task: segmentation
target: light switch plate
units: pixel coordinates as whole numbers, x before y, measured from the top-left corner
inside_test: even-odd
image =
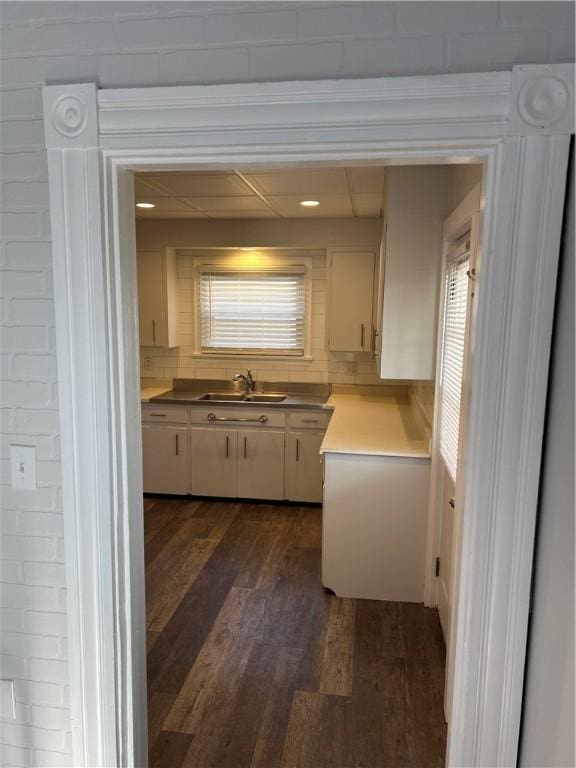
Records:
[[[24,490],[36,490],[36,450],[35,446],[11,445],[11,483],[13,488]]]
[[[14,686],[14,681],[12,680],[0,678],[0,718],[16,720],[16,710]]]

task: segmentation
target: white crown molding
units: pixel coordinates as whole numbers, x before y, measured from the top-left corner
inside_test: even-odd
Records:
[[[514,67],[510,92],[509,124],[508,129],[509,135],[564,135],[574,133],[574,64],[558,64],[554,65],[527,65]]]
[[[93,83],[79,84],[45,87],[43,91],[46,145],[48,149],[57,148],[86,148],[98,146],[98,129],[97,118],[96,85]]]
[[[231,131],[245,141],[251,132],[257,132],[261,141],[278,143],[297,129],[304,131],[328,129],[343,136],[353,124],[368,139],[372,138],[396,140],[429,135],[432,129],[437,139],[454,137],[454,126],[459,125],[458,134],[500,136],[506,123],[510,85],[510,72],[496,73],[331,81],[204,86],[186,86],[165,88],[106,90],[98,92],[101,145],[112,149],[124,146],[127,140],[140,146],[197,146],[199,142],[212,144],[220,137],[225,144]]]

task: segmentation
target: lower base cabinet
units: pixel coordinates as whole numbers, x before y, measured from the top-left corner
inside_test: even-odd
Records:
[[[324,436],[324,431],[303,430],[296,432],[290,432],[287,437],[286,474],[286,495],[289,500],[296,501],[322,503],[323,474],[320,449]]]
[[[143,418],[142,428],[144,492],[152,493],[274,500],[322,503],[322,470],[320,448],[330,416],[329,412],[297,412],[244,410],[238,407],[213,409],[171,405],[162,407],[145,403],[142,410]]]
[[[340,597],[409,602],[424,602],[424,570],[429,489],[430,459],[424,458],[326,453],[324,457],[325,469],[322,556],[322,583]]]
[[[244,498],[279,500],[284,499],[284,431],[260,430],[238,431],[238,457],[237,496]]]
[[[237,432],[233,430],[223,430],[210,427],[205,428],[191,428],[190,433],[190,453],[191,475],[190,487],[191,493],[195,495],[231,497],[236,497],[237,459]]]
[[[143,471],[143,480],[144,492],[174,494],[183,494],[188,493],[189,484],[188,479],[189,458],[188,443],[188,428],[161,424],[143,424],[142,431]]]

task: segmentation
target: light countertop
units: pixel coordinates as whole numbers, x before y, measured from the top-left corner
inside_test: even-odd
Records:
[[[429,458],[430,454],[429,438],[407,397],[395,395],[343,394],[333,394],[326,405],[334,407],[334,411],[321,447],[321,453],[334,453]]]
[[[158,396],[170,390],[172,386],[143,386],[141,389],[141,403],[148,403],[151,398]]]

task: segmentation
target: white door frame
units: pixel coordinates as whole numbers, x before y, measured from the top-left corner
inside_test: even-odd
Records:
[[[44,90],[44,115],[49,167],[62,454],[74,764],[78,766],[146,766],[145,645],[137,311],[132,170],[141,169],[244,167],[315,163],[424,162],[477,158],[486,163],[485,252],[480,276],[469,426],[467,488],[460,539],[462,568],[454,619],[455,638],[453,716],[449,727],[447,763],[453,766],[510,766],[516,762],[534,532],[555,287],[569,141],[574,111],[572,65],[516,67],[513,72],[402,78],[112,90],[98,90],[94,84],[47,86]]]

